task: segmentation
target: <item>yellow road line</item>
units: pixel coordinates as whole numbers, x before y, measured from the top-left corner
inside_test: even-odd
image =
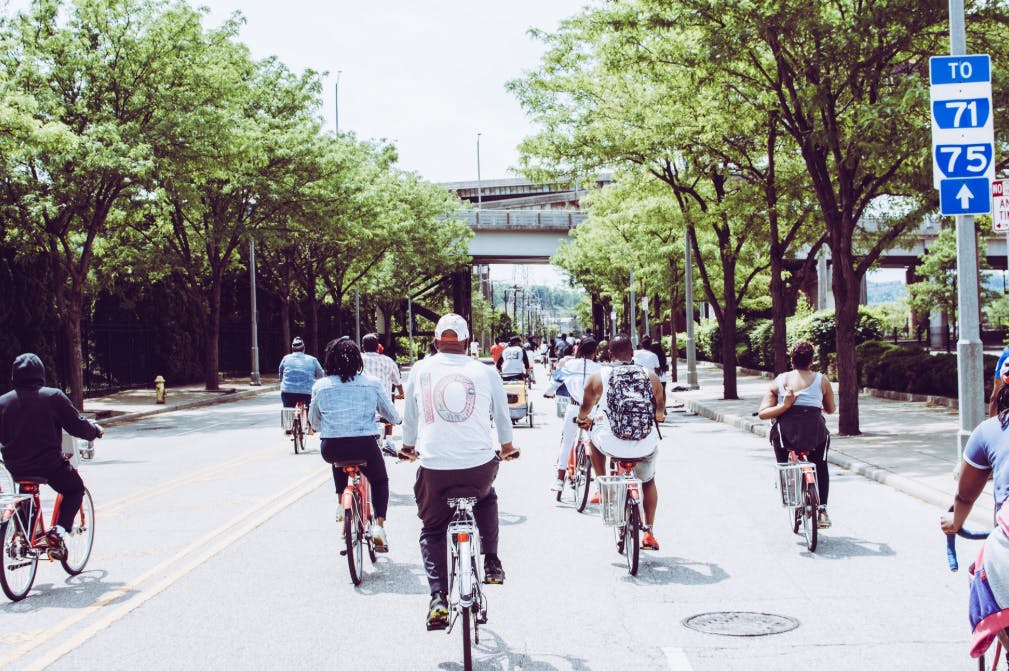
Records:
[[[74,631],[73,635],[48,650],[44,656],[26,667],[19,664],[19,668],[43,669],[83,644],[91,637],[125,616],[177,582],[198,567],[302,497],[308,494],[331,478],[331,469],[328,465],[297,482],[280,493],[195,541],[171,557],[129,582],[110,591],[76,614],[45,630],[44,634],[0,660],[0,666],[8,666],[55,639],[90,616],[106,608],[113,607],[105,616],[93,623]],[[145,588],[143,583],[156,578],[160,579]],[[183,562],[182,566],[171,570],[176,565]]]

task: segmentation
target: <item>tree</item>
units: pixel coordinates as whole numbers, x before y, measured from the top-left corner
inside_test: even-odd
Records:
[[[178,85],[188,81],[188,48],[201,31],[199,15],[188,7],[151,0],[78,0],[65,4],[56,0],[34,0],[29,8],[4,22],[2,39],[7,47],[0,56],[0,80],[30,100],[26,105],[43,140],[9,157],[4,176],[8,239],[17,241],[23,254],[45,253],[53,279],[55,309],[62,323],[70,397],[79,408],[83,401],[81,327],[92,270],[102,260],[95,255],[96,243],[122,221],[113,216],[114,209],[149,179],[153,165],[153,146],[164,118],[175,113],[173,93]]]

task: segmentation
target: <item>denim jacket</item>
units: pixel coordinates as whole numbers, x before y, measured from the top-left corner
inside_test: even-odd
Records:
[[[382,382],[367,374],[359,374],[344,383],[339,376],[331,375],[318,380],[312,388],[312,398],[309,409],[309,422],[320,434],[320,438],[330,438],[378,435],[379,429],[376,420],[376,411],[388,422],[399,424],[402,420]]]

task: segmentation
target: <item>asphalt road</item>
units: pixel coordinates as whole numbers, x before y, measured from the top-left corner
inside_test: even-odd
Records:
[[[500,468],[501,555],[508,576],[504,586],[487,586],[491,618],[476,656],[478,669],[555,670],[664,669],[692,671],[815,668],[820,670],[976,668],[968,658],[967,575],[948,572],[936,508],[856,475],[832,468],[831,511],[834,522],[814,555],[792,534],[775,490],[772,453],[764,440],[723,425],[674,411],[667,421],[658,467],[660,509],[655,531],[662,550],[643,553],[639,576],[631,577],[593,506],[581,515],[549,493],[560,427],[551,402],[541,399],[534,389],[536,427],[514,430],[523,458]],[[22,603],[0,603],[0,668],[159,669],[461,669],[461,635],[425,631],[427,592],[417,541],[419,526],[412,495],[415,466],[388,461],[392,492],[388,526],[392,551],[368,567],[361,587],[352,586],[334,520],[336,497],[315,437],[307,454],[295,456],[279,425],[279,396],[270,394],[246,401],[166,414],[109,430],[83,474],[96,502],[96,545],[87,572],[69,579],[57,564],[42,563],[33,592]],[[771,625],[774,616],[793,618],[799,625],[786,633],[748,637],[700,633],[682,624],[692,616],[723,611],[756,613],[754,624]],[[962,542],[961,563],[968,564],[978,544]]]

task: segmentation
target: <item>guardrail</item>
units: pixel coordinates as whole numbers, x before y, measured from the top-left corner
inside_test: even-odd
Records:
[[[525,230],[568,231],[586,220],[588,215],[582,212],[550,210],[480,210],[459,212],[454,218],[464,222],[471,228],[475,230]]]

